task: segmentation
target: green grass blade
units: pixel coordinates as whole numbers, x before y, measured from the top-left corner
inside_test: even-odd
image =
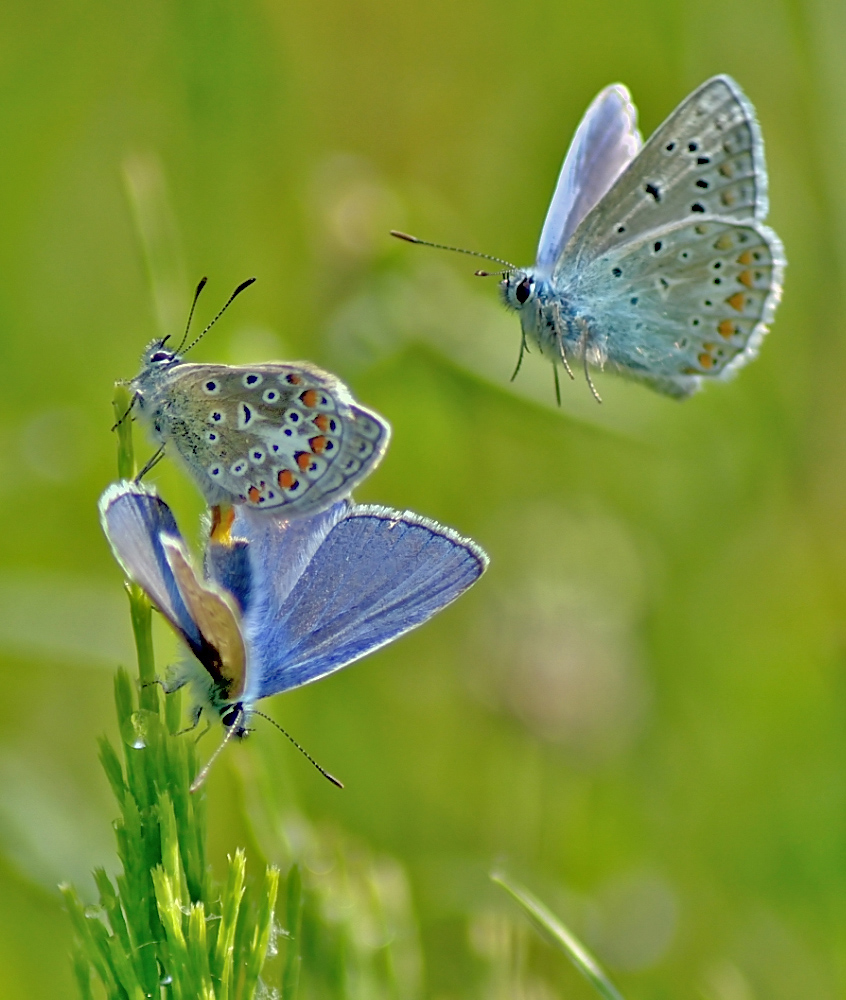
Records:
[[[490,878],[505,890],[520,906],[541,934],[566,955],[577,969],[605,1000],[623,1000],[622,994],[618,991],[593,955],[568,930],[548,908],[523,887],[499,873],[493,873]]]
[[[251,1000],[255,995],[259,978],[266,958],[271,935],[279,878],[279,870],[268,866],[265,875],[264,886],[258,892],[258,903],[254,917],[254,922],[243,981],[242,994],[243,1000]]]
[[[287,948],[282,983],[282,1000],[296,1000],[302,956],[302,949],[300,940],[302,923],[302,880],[299,865],[295,863],[291,867],[287,880],[286,921],[287,936],[286,941]]]

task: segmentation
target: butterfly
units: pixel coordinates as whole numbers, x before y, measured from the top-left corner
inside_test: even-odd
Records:
[[[129,578],[136,581],[193,653],[193,662],[177,682],[192,681],[200,712],[206,706],[218,714],[229,732],[242,737],[257,700],[310,683],[344,667],[422,624],[468,589],[487,568],[488,557],[476,543],[427,518],[378,506],[359,506],[345,499],[313,517],[290,520],[267,518],[247,506],[237,508],[228,531],[215,533],[207,542],[203,570],[197,570],[169,507],[153,489],[135,481],[110,485],[99,501],[101,524],[115,556]]]
[[[570,361],[580,362],[596,399],[589,364],[644,382],[661,393],[682,399],[708,381],[726,379],[755,356],[780,298],[785,258],[780,238],[763,222],[768,210],[767,179],[762,136],[753,107],[734,80],[723,74],[706,81],[677,107],[644,145],[637,127],[637,114],[627,89],[619,84],[604,88],[588,108],[564,161],[540,237],[535,266],[523,269],[489,256],[505,266],[500,287],[505,304],[520,314],[523,339],[515,377],[529,342],[553,361],[558,394],[558,364],[573,378]],[[392,234],[412,242],[427,243],[396,231]]]
[[[144,351],[141,370],[129,383],[135,407],[160,444],[173,448],[211,506],[240,505],[267,510],[285,518],[309,516],[327,508],[354,489],[376,466],[386,451],[391,426],[375,412],[355,402],[347,387],[335,376],[307,362],[270,362],[249,366],[186,363],[180,350],[167,350],[166,339],[153,341]],[[253,280],[240,284],[228,303]],[[202,279],[194,301],[206,282]]]

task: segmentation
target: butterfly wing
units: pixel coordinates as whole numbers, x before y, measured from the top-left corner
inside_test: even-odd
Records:
[[[587,267],[579,282],[582,301],[592,303],[599,352],[611,368],[647,382],[660,391],[680,398],[696,390],[704,377],[728,377],[755,355],[780,297],[784,263],[782,245],[772,229],[751,220],[743,225],[708,216],[697,222],[685,221],[645,235],[642,239],[608,251]]]
[[[246,669],[246,652],[240,625],[240,617],[233,598],[214,584],[201,580],[194,568],[182,539],[164,535],[160,540],[165,557],[175,579],[181,596],[207,647],[212,654],[198,657],[212,678],[216,699],[221,700],[239,699],[243,692]]]
[[[616,84],[602,90],[590,105],[575,134],[562,167],[539,241],[536,264],[537,268],[552,268],[572,234],[585,216],[604,195],[643,145],[637,126],[637,113],[626,87]]]
[[[347,516],[353,507],[349,500],[341,500],[329,509],[311,517],[286,520],[275,518],[269,519],[261,512],[244,505],[237,508],[231,530],[233,538],[244,542],[248,554],[251,599],[264,599],[268,607],[281,608],[328,534],[336,524]]]
[[[475,543],[428,519],[379,507],[351,507],[331,526],[297,578],[281,605],[274,600],[261,607],[255,604],[246,615],[245,626],[251,658],[245,702],[308,683],[346,665],[413,629],[459,596],[480,576],[487,564],[487,557]],[[273,576],[277,565],[271,562],[265,571]],[[271,588],[259,586],[257,592],[272,593]]]
[[[138,584],[195,653],[202,647],[202,636],[183,599],[165,552],[162,539],[167,537],[181,541],[181,536],[170,509],[153,490],[135,482],[122,482],[111,485],[102,495],[99,502],[101,524],[114,554],[127,576]]]
[[[767,212],[767,179],[762,138],[754,110],[737,84],[729,76],[717,76],[707,81],[683,101],[651,137],[606,194],[584,218],[556,265],[555,276],[584,267],[590,260],[663,227],[687,220],[694,222],[706,214],[737,221],[763,220]]]
[[[708,81],[690,95],[657,130],[603,198],[586,216],[557,263],[552,282],[590,329],[591,360],[647,382],[660,391],[679,397],[693,392],[705,378],[726,377],[755,356],[781,294],[785,257],[778,236],[761,221],[767,213],[767,180],[762,139],[752,106],[734,81],[722,75]]]
[[[309,516],[327,508],[354,489],[380,462],[389,441],[390,427],[378,414],[356,403],[345,386],[333,376],[307,363],[269,363],[250,367],[181,364],[174,366],[168,378],[165,417],[170,439],[212,503],[228,502],[273,511],[286,518]]]

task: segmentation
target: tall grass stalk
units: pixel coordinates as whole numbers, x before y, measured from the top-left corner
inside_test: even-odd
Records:
[[[143,1000],[152,996],[180,1000],[249,1000],[259,993],[260,976],[271,945],[279,871],[269,866],[257,886],[248,887],[245,853],[239,849],[229,857],[223,885],[213,880],[206,856],[206,802],[203,788],[193,795],[189,790],[199,768],[193,738],[179,734],[181,715],[178,692],[165,697],[156,679],[149,601],[137,585],[126,583],[138,662],[138,684],[121,668],[115,679],[115,700],[120,738],[119,752],[105,736],[100,741],[100,758],[120,813],[114,825],[121,873],[112,879],[102,868],[94,872],[99,903],[86,906],[72,886],[61,887],[75,931],[73,969],[82,1000],[105,994],[110,1000]],[[128,389],[119,385],[114,400],[118,442],[118,473],[123,480],[136,474]],[[297,877],[293,872],[288,885],[287,915],[296,941],[299,924]],[[296,952],[289,946],[285,976],[285,1000],[296,997]]]

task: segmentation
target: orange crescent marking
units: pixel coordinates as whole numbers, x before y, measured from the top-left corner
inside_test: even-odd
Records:
[[[728,319],[725,319],[719,323],[717,328],[719,333],[723,338],[728,339],[732,337],[737,332],[737,328],[734,322]]]
[[[230,505],[214,505],[212,508],[212,523],[210,535],[210,540],[221,545],[231,545],[232,541],[230,531],[234,521],[235,513],[234,508]]]
[[[699,362],[703,368],[709,369],[713,366],[714,362],[713,358],[709,355],[705,353],[701,353],[698,357]]]
[[[260,499],[260,493],[258,489],[254,486],[250,486],[247,492],[250,500],[253,504],[258,504]]]
[[[743,292],[737,292],[725,300],[728,305],[738,311],[742,311],[745,303],[745,296]]]
[[[328,443],[328,439],[323,436],[318,436],[309,440],[309,444],[312,450],[316,454],[321,454],[325,449]]]
[[[744,285],[748,288],[752,288],[754,283],[754,279],[751,271],[747,270],[738,275],[738,281]]]
[[[318,429],[325,432],[329,429],[329,417],[325,414],[321,413],[314,418],[314,422]]]
[[[280,487],[284,489],[290,489],[297,481],[291,471],[287,469],[283,469],[278,473],[277,480]]]
[[[314,407],[316,404],[318,399],[318,395],[317,391],[313,389],[308,389],[300,395],[300,399],[306,407]]]
[[[747,249],[737,257],[737,262],[745,266],[750,265],[753,261],[753,255],[752,251]]]
[[[298,452],[294,456],[298,466],[303,471],[307,470],[311,463],[311,456],[306,452]]]

